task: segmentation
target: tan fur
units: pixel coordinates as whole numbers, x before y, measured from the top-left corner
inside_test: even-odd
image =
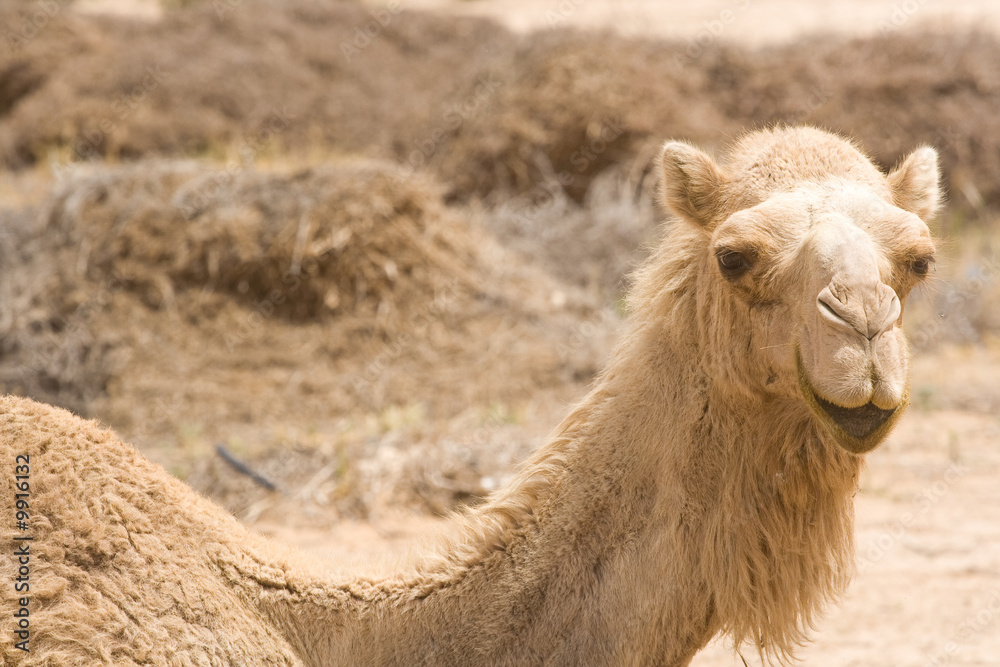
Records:
[[[721,165],[690,146],[669,143],[663,155],[664,203],[682,216],[635,278],[628,322],[607,369],[512,484],[456,519],[458,534],[388,578],[338,576],[336,564],[306,557],[252,536],[227,514],[145,460],[109,432],[60,410],[9,396],[0,402],[0,444],[3,544],[11,545],[14,456],[31,456],[31,654],[16,651],[5,625],[2,657],[10,665],[684,665],[716,634],[723,633],[774,661],[787,661],[825,604],[842,592],[852,574],[852,505],[861,458],[802,392],[835,402],[863,385],[873,398],[906,402],[892,378],[861,377],[827,359],[824,344],[865,354],[884,337],[895,352],[897,321],[864,344],[849,323],[891,303],[865,301],[817,335],[815,271],[830,270],[830,284],[868,298],[888,284],[901,301],[915,282],[911,262],[933,251],[925,225],[898,205],[928,215],[938,195],[925,148],[888,179],[847,142],[818,130],[797,128],[754,133],[741,140]],[[847,219],[858,229],[853,246],[863,260],[845,265],[823,255],[824,225],[847,231]],[[739,245],[755,259],[752,272],[734,282],[719,273],[717,244]],[[0,613],[8,624],[17,601],[5,583]],[[797,366],[795,350],[811,334],[815,350]],[[10,583],[15,569],[7,555],[0,559],[0,578]],[[828,373],[842,380],[829,391],[817,385]]]

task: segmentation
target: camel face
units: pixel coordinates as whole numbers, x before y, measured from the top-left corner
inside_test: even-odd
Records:
[[[860,454],[878,445],[906,405],[909,369],[906,342],[901,326],[902,309],[908,292],[926,275],[933,260],[934,247],[928,227],[917,216],[883,201],[873,190],[836,179],[828,183],[807,185],[768,198],[765,202],[730,216],[712,234],[709,251],[716,261],[721,291],[757,315],[750,321],[762,324],[761,364],[793,381],[776,384],[797,394],[845,449]]]
[[[739,361],[745,384],[758,394],[776,394],[802,401],[824,430],[843,448],[857,455],[871,450],[884,439],[908,403],[909,362],[906,340],[901,325],[904,302],[911,289],[925,279],[934,261],[934,243],[924,219],[932,215],[938,200],[936,154],[930,149],[919,149],[897,170],[885,177],[848,142],[809,127],[756,133],[743,140],[723,168],[706,155],[684,144],[668,144],[663,155],[665,204],[682,217],[697,223],[705,234],[703,274],[709,274],[702,290],[700,308],[738,337],[745,354]]]

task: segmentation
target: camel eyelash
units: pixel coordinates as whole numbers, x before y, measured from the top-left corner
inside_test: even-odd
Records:
[[[754,255],[746,251],[740,251],[726,247],[721,247],[715,251],[716,258],[720,271],[727,280],[737,280],[752,269],[754,262]]]
[[[915,275],[919,277],[924,277],[934,270],[935,262],[935,258],[932,256],[926,255],[911,259],[909,263],[909,270]]]

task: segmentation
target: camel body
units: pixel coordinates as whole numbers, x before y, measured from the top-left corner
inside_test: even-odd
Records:
[[[720,632],[769,661],[786,662],[826,604],[841,594],[852,576],[853,499],[863,454],[882,440],[905,406],[908,367],[897,312],[934,247],[923,223],[937,204],[937,172],[929,149],[921,149],[887,177],[844,140],[806,127],[748,134],[723,166],[685,144],[667,144],[662,159],[664,205],[681,217],[634,280],[625,329],[604,373],[510,485],[455,518],[456,530],[387,577],[338,574],[338,566],[253,536],[226,512],[152,464],[109,431],[56,408],[13,397],[0,399],[0,458],[9,468],[0,480],[5,499],[16,495],[15,461],[28,466],[27,523],[20,529],[10,501],[0,508],[3,544],[28,544],[30,591],[2,588],[0,614],[9,623],[28,597],[30,652],[18,648],[19,635],[4,631],[5,665],[683,665]],[[21,565],[9,556],[0,559],[0,578],[14,582]],[[824,233],[853,245],[824,253]]]

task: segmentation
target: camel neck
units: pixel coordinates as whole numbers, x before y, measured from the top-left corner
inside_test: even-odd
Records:
[[[475,665],[683,664],[711,637],[711,600],[707,587],[687,576],[694,553],[681,553],[675,539],[662,526],[665,498],[655,462],[647,459],[656,446],[650,438],[663,438],[667,428],[629,417],[643,408],[606,378],[563,423],[558,434],[530,460],[517,480],[505,491],[458,519],[461,529],[439,551],[406,574],[383,580],[309,581],[300,593],[266,592],[264,603],[294,646],[316,664],[409,665]]]
[[[822,601],[838,592],[846,580],[857,459],[824,446],[806,420],[776,430],[766,419],[733,418],[733,405],[721,405],[692,362],[662,350],[660,355],[618,355],[582,404],[573,411],[510,487],[461,517],[458,535],[406,574],[384,579],[305,578],[294,590],[265,591],[262,603],[309,664],[426,665],[637,664],[684,665],[719,630],[738,638],[758,637],[762,652],[776,651],[797,640]],[[789,599],[797,599],[805,613],[780,616]],[[780,410],[781,405],[753,407]]]

